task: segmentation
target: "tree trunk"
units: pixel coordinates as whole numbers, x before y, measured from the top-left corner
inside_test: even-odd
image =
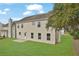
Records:
[[[61,31],[57,30],[56,29],[55,34],[56,43],[59,43],[60,41],[60,32]]]

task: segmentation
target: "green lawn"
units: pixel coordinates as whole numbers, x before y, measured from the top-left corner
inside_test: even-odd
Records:
[[[33,56],[31,55],[36,56],[68,56],[72,55],[70,56],[75,55],[74,50],[73,52],[72,38],[72,37],[68,35],[66,36],[62,36],[61,39],[61,43],[55,45],[43,43],[35,42],[31,41],[27,41],[22,43],[16,42],[13,41],[13,39],[5,38],[7,39],[0,40],[0,53],[1,57],[2,55],[7,56],[5,55],[14,56],[24,56],[22,55],[27,56],[31,56],[29,55]]]

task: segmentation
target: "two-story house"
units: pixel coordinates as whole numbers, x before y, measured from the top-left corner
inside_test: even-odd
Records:
[[[4,25],[5,26],[0,26],[1,27],[3,28],[0,28],[0,35],[3,36],[3,35],[10,38],[15,38],[19,40],[20,39],[24,40],[28,40],[40,42],[43,42],[51,44],[55,44],[55,43],[60,41],[59,36],[60,38],[60,32],[56,32],[55,29],[56,28],[49,27],[49,29],[46,28],[46,25],[48,21],[48,17],[49,18],[51,14],[47,13],[49,14],[41,14],[27,17],[25,17],[22,19],[18,21],[14,21],[13,23],[12,19],[9,19],[9,23]]]

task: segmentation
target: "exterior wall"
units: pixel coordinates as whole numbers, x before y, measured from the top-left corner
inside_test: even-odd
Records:
[[[0,36],[3,36],[8,37],[8,27],[0,27]]]
[[[46,29],[47,20],[42,20],[44,21],[36,21],[35,20],[33,25],[32,23],[34,22],[29,22],[19,23],[16,24],[16,29],[17,33],[16,36],[17,34],[17,39],[23,39],[36,41],[40,42],[44,42],[52,44],[55,44],[55,29],[49,28],[49,30]],[[51,40],[47,40],[47,33],[50,33],[51,35]],[[41,40],[38,40],[38,33],[41,33]],[[31,33],[34,33],[34,39],[31,39]],[[40,22],[41,26],[39,27],[37,26],[38,22]],[[21,24],[23,24],[23,28],[21,28]],[[19,32],[21,32],[21,35],[19,35]],[[24,34],[26,31],[26,37]],[[19,29],[18,27],[19,24]]]
[[[0,36],[4,36],[7,37],[8,36],[8,32],[6,31],[0,31]]]

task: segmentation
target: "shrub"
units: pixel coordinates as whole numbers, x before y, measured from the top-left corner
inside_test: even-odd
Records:
[[[69,31],[70,35],[72,35],[74,39],[79,39],[79,31],[77,30],[71,30]]]
[[[3,35],[3,38],[5,38],[5,35]]]
[[[74,39],[79,39],[79,30],[78,32],[74,33]]]

